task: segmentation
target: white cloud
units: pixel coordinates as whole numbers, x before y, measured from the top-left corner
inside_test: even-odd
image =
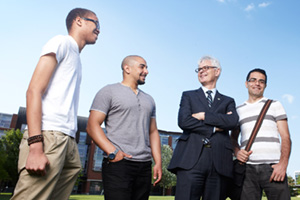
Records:
[[[268,6],[272,3],[270,2],[262,2],[264,3],[260,3],[258,6],[258,7],[263,8]]]
[[[256,6],[252,3],[248,5],[244,10],[248,12],[254,9],[255,7]]]
[[[225,3],[225,0],[216,0],[221,3]]]
[[[295,97],[289,94],[284,94],[282,97],[282,98],[287,100],[289,104],[290,102],[290,104],[293,103],[294,99],[294,98]]]

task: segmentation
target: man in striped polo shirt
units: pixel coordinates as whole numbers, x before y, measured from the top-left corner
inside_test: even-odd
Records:
[[[288,188],[286,172],[288,164],[291,148],[291,141],[288,126],[286,113],[282,105],[279,101],[273,101],[265,117],[250,151],[248,152],[244,149],[250,136],[259,114],[267,99],[263,94],[267,84],[267,76],[265,71],[261,69],[253,69],[248,73],[245,84],[250,98],[241,105],[236,108],[239,115],[239,128],[233,131],[231,135],[234,147],[235,156],[239,160],[246,163],[246,173],[241,198],[243,200],[257,200],[262,198],[262,190],[264,190],[267,196],[268,200],[283,200],[290,199],[290,193]],[[241,144],[239,145],[237,140],[240,132],[241,134]]]

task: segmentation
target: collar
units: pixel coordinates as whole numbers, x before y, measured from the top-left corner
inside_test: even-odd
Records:
[[[209,90],[210,90],[212,91],[211,96],[212,94],[212,98],[213,100],[216,94],[217,90],[216,88],[211,89],[207,89],[207,88],[203,86],[201,87],[204,92],[204,93],[207,98],[207,93],[205,93]]]

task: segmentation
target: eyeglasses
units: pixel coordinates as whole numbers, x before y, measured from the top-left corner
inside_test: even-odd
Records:
[[[248,81],[248,82],[253,83],[259,82],[257,83],[261,84],[266,84],[266,81],[262,79],[257,80],[256,78],[250,78]]]
[[[211,68],[218,68],[214,66],[204,66],[202,67],[196,68],[195,71],[197,73],[201,71],[201,70],[206,71]]]
[[[89,18],[81,17],[83,20],[89,21],[93,22],[96,26],[96,27],[100,32],[100,25],[99,21],[94,20]]]

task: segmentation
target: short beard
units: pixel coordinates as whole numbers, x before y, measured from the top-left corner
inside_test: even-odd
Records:
[[[138,80],[137,82],[139,84],[137,85],[141,85],[145,84],[145,81]]]

